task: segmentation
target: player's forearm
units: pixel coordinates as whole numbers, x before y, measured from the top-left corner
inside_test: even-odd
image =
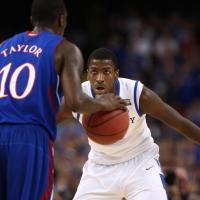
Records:
[[[200,128],[196,125],[187,119],[185,117],[182,122],[182,126],[181,124],[179,132],[181,133],[193,141],[193,142],[200,143]]]
[[[155,116],[157,118],[167,125],[183,135],[193,141],[193,142],[200,143],[200,128],[192,122],[186,118],[181,115],[169,105],[165,104],[166,105],[162,106],[162,112]]]
[[[169,117],[164,121],[163,122],[170,127],[174,129],[178,132],[180,133],[189,139],[196,143],[200,143],[200,128],[192,122],[189,120],[180,115],[179,113],[173,110],[173,114],[170,115],[168,115],[172,117]]]
[[[83,92],[82,94],[79,95],[81,96],[77,96],[75,101],[72,102],[70,106],[73,112],[84,113],[90,114],[91,113],[97,112],[101,110],[103,110],[104,107],[95,99],[93,99],[87,95],[86,96]]]

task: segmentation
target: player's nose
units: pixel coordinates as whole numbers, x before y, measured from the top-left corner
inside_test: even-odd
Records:
[[[96,81],[99,82],[103,82],[104,80],[104,75],[102,73],[98,73],[97,78],[96,76]]]

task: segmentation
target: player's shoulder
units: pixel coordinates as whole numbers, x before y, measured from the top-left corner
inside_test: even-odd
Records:
[[[7,38],[0,43],[0,47],[2,47],[7,44],[14,40],[15,39],[19,37],[23,37],[21,36],[24,35],[24,32],[20,32],[22,33],[18,33],[9,37],[10,38]]]
[[[93,96],[93,95],[90,82],[88,81],[86,81],[82,83],[82,88],[83,92],[89,95],[89,96]]]
[[[139,97],[139,95],[143,89],[143,82],[142,84],[139,80],[135,80],[126,78],[118,78],[119,86],[118,85],[119,89],[121,95],[130,96],[131,98],[138,95],[137,94],[137,92]]]
[[[18,33],[10,37],[8,40],[16,39],[25,37],[27,34],[27,32],[22,32]]]
[[[68,50],[69,52],[72,51],[72,53],[77,52],[75,51],[79,50],[79,48],[75,43],[71,42],[65,38],[61,36],[60,35],[61,41],[62,42],[58,45],[63,49],[64,48]]]
[[[85,81],[84,82],[83,81],[81,85],[83,86],[81,87],[90,87],[90,82],[89,81]]]
[[[76,44],[71,42],[64,38],[63,37],[60,41],[60,42],[57,47],[57,52],[61,53],[61,55],[65,55],[66,57],[66,55],[71,58],[75,58],[76,57],[81,58],[82,61],[82,54],[80,49]]]
[[[127,88],[127,87],[130,88],[135,87],[135,84],[139,81],[137,80],[129,79],[127,78],[119,77],[118,80],[120,84],[120,86],[123,86]]]

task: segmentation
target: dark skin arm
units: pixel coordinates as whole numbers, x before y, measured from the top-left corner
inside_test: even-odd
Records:
[[[192,122],[181,115],[174,109],[163,101],[162,100],[158,95],[151,90],[146,87],[144,87],[140,97],[140,109],[142,113],[144,113],[148,114],[153,117],[156,118],[164,123],[168,126],[174,129],[185,136],[186,137],[194,142],[199,143],[200,143],[200,128]]]
[[[55,52],[55,63],[57,72],[60,76],[65,98],[66,109],[76,112],[85,113],[92,113],[100,111],[110,111],[118,108],[125,109],[126,105],[126,102],[120,98],[112,94],[103,95],[103,96],[97,99],[90,98],[90,97],[82,92],[80,76],[83,68],[83,60],[81,52],[78,47],[64,39],[58,46]]]
[[[71,118],[69,119],[74,118],[72,114],[72,113],[68,107],[67,109],[67,106],[62,103],[60,107],[60,109],[56,116],[56,123],[58,124],[64,121],[65,120]]]

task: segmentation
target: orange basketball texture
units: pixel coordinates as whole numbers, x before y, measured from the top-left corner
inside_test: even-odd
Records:
[[[100,144],[110,144],[114,143],[123,138],[129,126],[129,116],[128,111],[120,110],[122,109],[118,109],[110,112],[100,112],[89,115],[83,115],[82,121],[83,127],[84,127],[89,138],[94,141]]]

